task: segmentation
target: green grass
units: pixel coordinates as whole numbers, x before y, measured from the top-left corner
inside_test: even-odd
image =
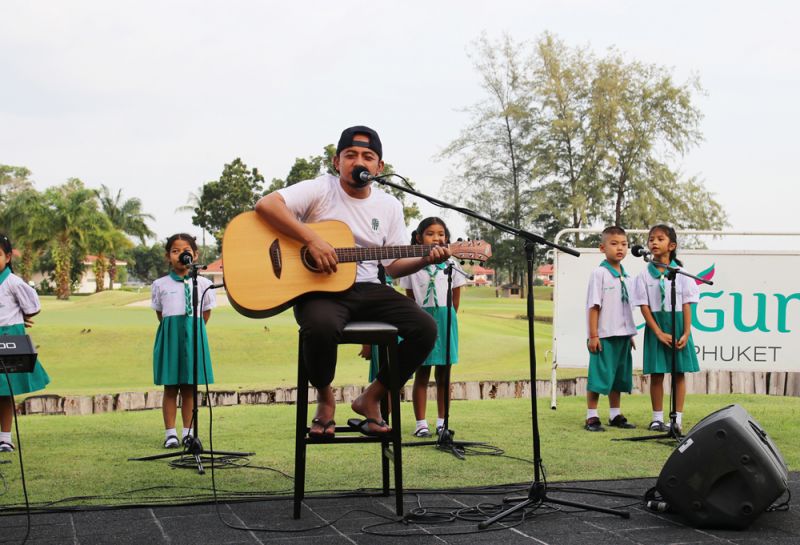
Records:
[[[39,348],[40,358],[52,379],[46,393],[65,395],[85,395],[152,389],[152,347],[157,324],[155,313],[147,306],[130,306],[132,302],[149,299],[148,291],[139,293],[116,291],[58,301],[51,297],[43,297],[43,312],[35,318],[36,326],[29,331]],[[296,377],[297,326],[290,310],[266,320],[254,320],[241,316],[226,305],[213,310],[208,330],[216,381],[215,390],[262,389],[294,385]],[[500,380],[524,379],[529,376],[527,329],[524,298],[495,298],[493,288],[465,289],[459,314],[460,336],[460,361],[453,369],[453,381]],[[368,363],[357,356],[358,347],[344,345],[340,350],[336,384],[358,384],[367,382]],[[544,354],[552,345],[552,324],[536,321],[537,378],[549,378],[549,367]],[[536,288],[536,316],[553,316],[549,288]],[[560,370],[560,377],[583,375],[586,370]]]
[[[164,452],[160,447],[163,435],[160,410],[72,417],[58,416],[27,416],[20,420],[27,483],[32,503],[43,503],[78,496],[106,495],[98,500],[69,500],[66,504],[126,504],[157,496],[179,500],[188,495],[195,499],[208,493],[211,485],[210,474],[201,477],[194,470],[170,469],[165,461],[129,462],[126,458]],[[532,431],[529,399],[453,402],[451,423],[458,439],[486,441],[516,458],[471,455],[463,461],[429,447],[403,449],[405,487],[410,488],[446,488],[525,482],[532,480]],[[558,410],[552,412],[546,399],[538,404],[543,460],[549,481],[656,477],[673,448],[660,442],[611,442],[615,439],[647,432],[612,429],[603,434],[583,432],[584,398],[561,398]],[[295,407],[288,405],[222,407],[214,410],[214,448],[221,450],[253,450],[252,465],[293,473]],[[800,412],[800,398],[732,395],[687,396],[686,428],[707,414],[732,402],[739,402],[758,420],[775,441],[792,471],[800,468],[800,447],[792,419],[786,417]],[[376,445],[309,446],[306,488],[311,491],[378,487],[380,463]],[[217,471],[218,489],[246,493],[290,493],[292,481],[276,473],[252,468]],[[0,468],[9,488],[0,501],[3,506],[22,502],[17,455],[3,454],[0,459],[13,462]],[[649,399],[645,396],[625,396],[622,407],[631,421],[642,427],[649,421]],[[414,418],[409,403],[403,403],[404,440],[409,440]],[[208,414],[205,408],[201,411],[201,436],[208,449]],[[341,423],[351,416],[349,408],[341,405],[336,416]],[[131,489],[168,487],[157,492],[133,493]],[[607,405],[601,401],[601,414],[607,415]]]

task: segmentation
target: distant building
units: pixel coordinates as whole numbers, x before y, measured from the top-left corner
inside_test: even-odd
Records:
[[[482,267],[479,265],[475,265],[472,269],[472,273],[474,277],[471,283],[476,286],[492,286],[495,282],[495,270]]]
[[[554,285],[554,266],[551,264],[544,264],[546,265],[539,266],[536,274],[536,278],[542,281],[545,286],[550,286]]]
[[[200,271],[200,274],[208,278],[214,284],[223,284],[223,274],[222,259],[220,258],[208,265],[206,269]]]

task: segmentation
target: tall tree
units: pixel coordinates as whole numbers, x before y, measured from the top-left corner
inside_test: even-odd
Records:
[[[507,37],[493,44],[485,36],[478,41],[474,57],[476,70],[486,96],[469,109],[473,117],[465,130],[443,151],[443,157],[455,159],[456,173],[448,182],[463,202],[477,205],[479,211],[517,227],[541,230],[550,238],[566,227],[589,227],[602,222],[637,228],[666,220],[680,227],[719,228],[725,225],[725,213],[697,177],[683,179],[673,161],[701,140],[699,125],[702,116],[694,102],[701,89],[695,77],[684,83],[676,83],[669,71],[659,66],[627,61],[613,49],[600,58],[585,47],[574,49],[547,32],[533,44],[515,43]],[[520,264],[515,262],[510,269],[514,279]],[[503,235],[492,241],[499,248]]]
[[[87,251],[88,235],[108,218],[99,211],[95,192],[87,188],[78,178],[71,178],[64,184],[46,189],[44,197],[47,207],[45,218],[46,227],[51,234],[51,248],[54,265],[54,277],[57,299],[68,299],[71,293],[71,279],[73,256],[78,253],[85,257]]]
[[[455,160],[457,174],[449,178],[447,183],[453,194],[461,195],[464,202],[479,195],[473,203],[483,203],[479,211],[497,213],[493,218],[517,228],[528,228],[533,210],[532,188],[534,180],[533,157],[531,143],[535,111],[531,109],[532,104],[529,60],[524,56],[520,46],[506,36],[495,44],[484,35],[475,43],[471,57],[486,97],[468,109],[472,119],[459,136],[442,151],[442,157]],[[512,281],[521,283],[524,267],[524,256],[520,244],[516,244],[517,251],[509,258],[509,273]],[[491,241],[496,247],[508,236],[492,230],[497,238]],[[480,232],[483,228],[473,220],[469,220],[471,232]]]
[[[219,180],[207,182],[201,189],[199,202],[192,219],[193,224],[209,231],[216,239],[220,248],[225,227],[235,216],[242,212],[253,209],[257,200],[262,196],[262,186],[264,179],[257,168],[249,169],[239,158],[235,158],[233,162],[225,165]]]
[[[141,199],[136,198],[124,199],[121,188],[115,195],[106,185],[102,185],[96,193],[103,211],[109,219],[115,230],[137,238],[144,244],[146,239],[155,235],[147,224],[148,220],[152,221],[156,220],[153,215],[143,212]],[[133,246],[130,244],[124,244],[119,238],[118,233],[109,232],[107,238],[109,242],[108,265],[108,271],[110,282],[109,289],[113,289],[117,274],[117,259],[120,251]],[[101,278],[105,279],[105,270]],[[103,290],[102,283],[99,291]]]
[[[18,191],[32,188],[32,184],[30,180],[31,171],[25,167],[0,164],[0,206],[4,204],[10,195]]]

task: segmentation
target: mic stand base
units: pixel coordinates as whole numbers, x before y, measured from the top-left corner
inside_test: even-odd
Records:
[[[435,446],[439,450],[453,454],[457,458],[461,460],[465,460],[465,447],[486,445],[487,443],[483,442],[465,441],[457,441],[453,440],[456,431],[446,429],[442,429],[437,440],[418,441],[402,443],[402,448],[425,446]]]
[[[626,511],[602,507],[550,497],[548,496],[546,485],[541,482],[534,482],[531,486],[527,497],[507,498],[504,502],[513,502],[520,501],[516,505],[478,524],[478,529],[485,529],[495,522],[531,505],[541,505],[547,503],[561,505],[619,516],[626,519],[630,519],[630,513]]]
[[[230,458],[241,458],[253,456],[255,452],[242,452],[214,450],[214,451],[204,449],[199,438],[195,438],[190,435],[183,439],[184,449],[180,452],[172,452],[135,458],[129,458],[128,461],[148,461],[180,457],[189,456],[193,456],[197,468],[198,474],[205,475],[205,469],[203,465],[203,456],[205,456],[207,461],[214,463],[214,456],[222,456]]]

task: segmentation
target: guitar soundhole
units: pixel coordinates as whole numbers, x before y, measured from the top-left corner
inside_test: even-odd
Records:
[[[321,269],[317,265],[315,261],[310,254],[307,247],[303,247],[301,250],[301,259],[304,266],[308,269],[313,272],[321,272]]]

